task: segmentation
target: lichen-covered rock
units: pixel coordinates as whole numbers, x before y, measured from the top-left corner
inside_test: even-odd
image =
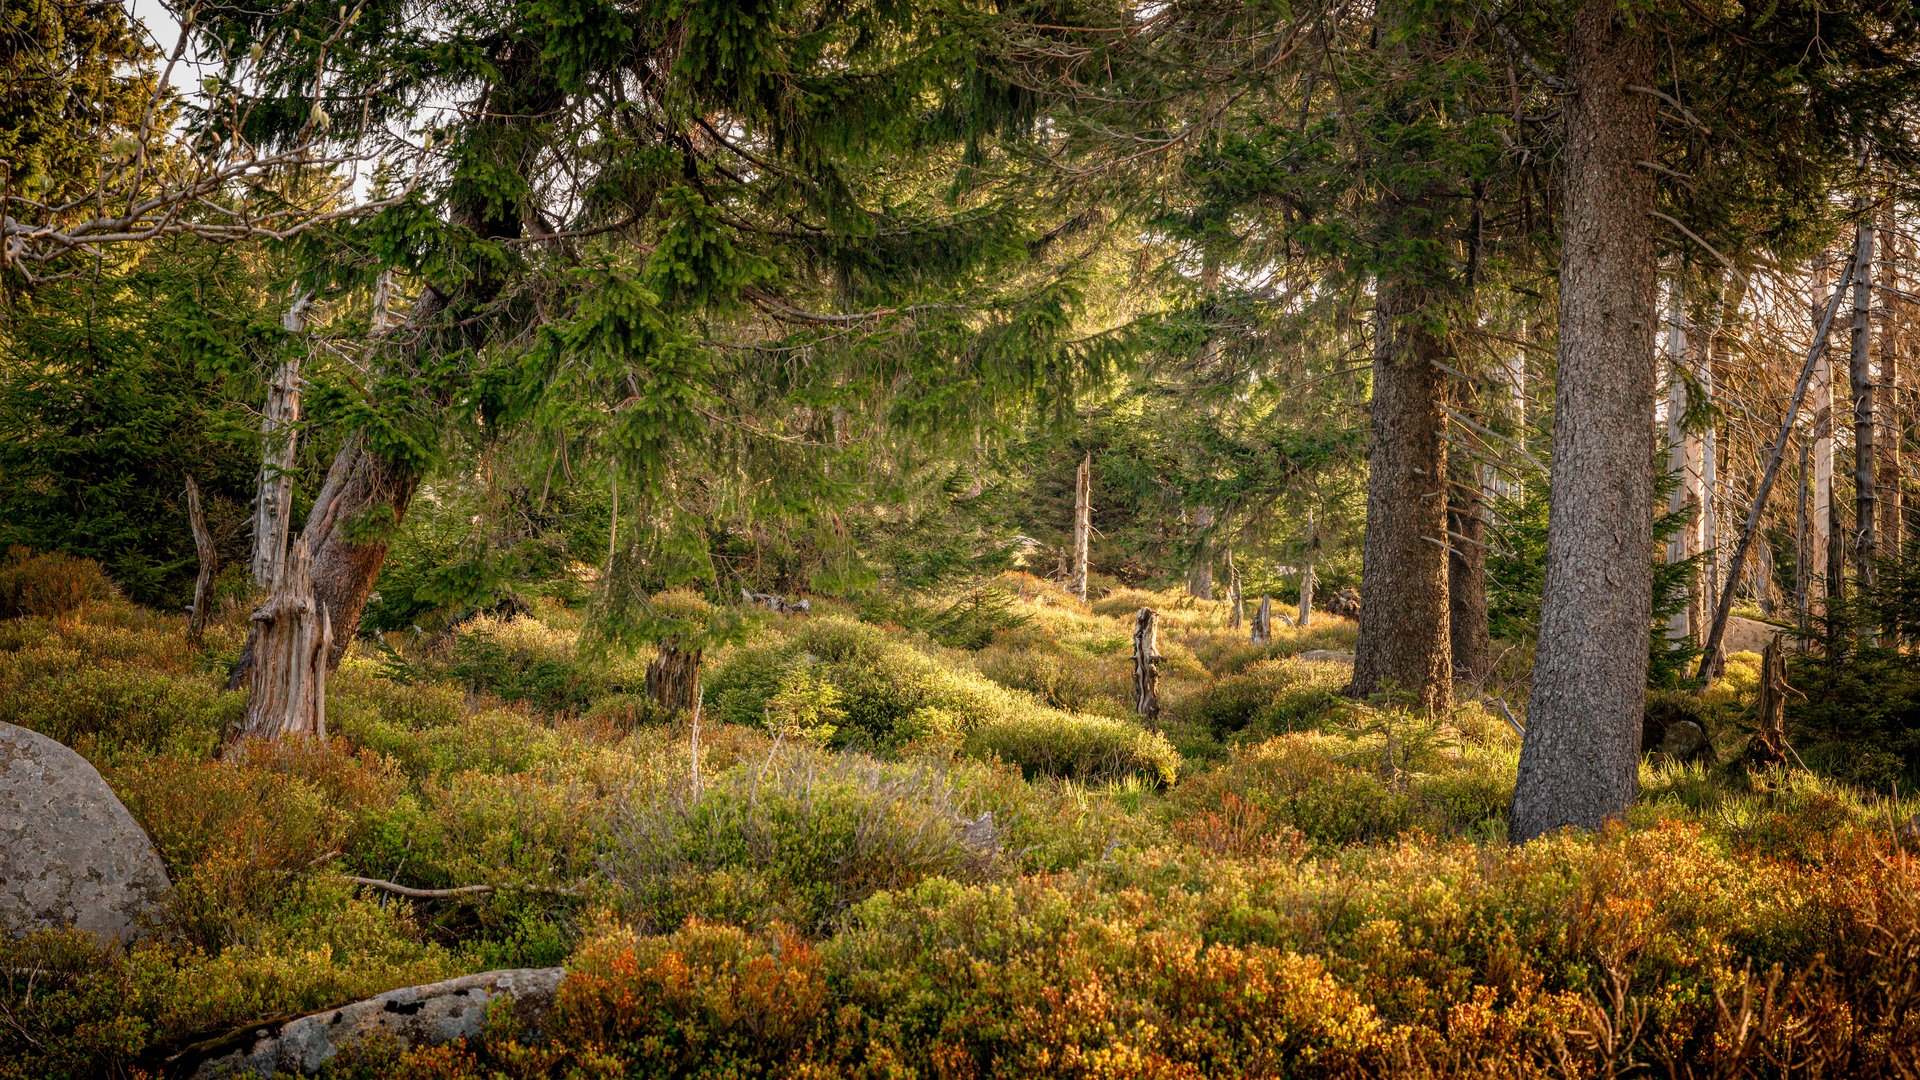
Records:
[[[74,926],[105,938],[129,942],[140,936],[143,918],[152,912],[170,885],[165,869],[149,838],[91,764],[68,747],[35,732],[0,721],[0,926],[15,937],[38,928]]]
[[[254,1073],[265,1077],[283,1073],[314,1074],[345,1047],[373,1038],[399,1048],[441,1044],[482,1035],[491,1003],[506,998],[526,1030],[533,1031],[554,1001],[564,968],[498,970],[420,986],[399,989],[331,1010],[279,1023],[253,1026],[200,1051],[196,1077],[227,1077]]]

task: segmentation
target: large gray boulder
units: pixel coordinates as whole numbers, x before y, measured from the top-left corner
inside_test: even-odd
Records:
[[[38,928],[74,926],[106,939],[131,942],[141,935],[143,918],[153,912],[171,882],[150,839],[90,763],[70,749],[36,732],[0,721],[0,927],[15,937]]]
[[[257,1025],[187,1053],[201,1060],[194,1077],[230,1077],[252,1073],[267,1077],[278,1073],[314,1074],[345,1047],[374,1038],[397,1048],[434,1045],[480,1036],[484,1032],[489,1006],[498,999],[507,1001],[526,1031],[537,1033],[538,1022],[553,1004],[564,968],[498,970],[425,985],[399,989],[335,1009],[274,1024]]]

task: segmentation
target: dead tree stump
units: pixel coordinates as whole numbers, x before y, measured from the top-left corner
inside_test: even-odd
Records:
[[[256,641],[255,661],[249,674],[250,699],[235,738],[279,738],[289,735],[309,735],[325,740],[325,684],[332,638],[329,612],[316,598],[311,572],[312,561],[304,537],[292,540],[267,598],[252,614]]]
[[[1782,644],[1784,635],[1774,635],[1762,654],[1758,699],[1758,729],[1747,750],[1746,761],[1749,766],[1786,765],[1792,752],[1786,740],[1784,721],[1786,697],[1790,690],[1786,677],[1785,653]]]
[[[196,644],[200,641],[205,631],[213,584],[217,570],[217,553],[212,536],[207,526],[199,488],[195,480],[190,476],[185,480],[189,519],[198,559],[198,573],[195,584],[188,633],[190,640]]]
[[[649,663],[646,674],[646,694],[657,706],[670,713],[686,712],[697,715],[702,649],[682,650],[676,641],[669,639],[661,643],[656,657]]]
[[[1091,526],[1090,521],[1090,451],[1080,464],[1076,474],[1075,503],[1069,584],[1069,591],[1082,600],[1087,599]]]
[[[1272,604],[1270,596],[1263,596],[1251,620],[1250,643],[1256,645],[1265,644],[1272,640]]]
[[[1156,720],[1160,710],[1157,694],[1158,664],[1161,655],[1157,647],[1157,614],[1150,608],[1141,608],[1137,614],[1135,631],[1133,637],[1135,710],[1137,714],[1150,722]]]

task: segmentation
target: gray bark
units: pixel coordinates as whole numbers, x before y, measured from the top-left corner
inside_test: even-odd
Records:
[[[1876,465],[1875,397],[1872,367],[1871,300],[1874,235],[1872,224],[1863,217],[1857,227],[1853,258],[1852,287],[1853,317],[1851,331],[1850,369],[1854,434],[1856,511],[1853,549],[1857,579],[1863,592],[1873,588],[1875,574],[1877,498]],[[1863,632],[1872,633],[1872,627],[1863,627]]]
[[[289,349],[275,369],[262,416],[263,459],[256,486],[251,572],[257,588],[269,589],[278,576],[278,567],[285,558],[292,517],[292,472],[296,458],[302,394],[301,349]],[[312,294],[299,291],[281,320],[283,328],[289,335],[303,334]]]
[[[1656,256],[1652,221],[1654,175],[1640,163],[1653,159],[1656,134],[1655,98],[1633,89],[1654,84],[1655,55],[1653,21],[1624,12],[1616,0],[1582,0],[1574,12],[1569,40],[1558,378],[1554,419],[1548,548],[1533,688],[1509,826],[1514,840],[1526,840],[1569,826],[1592,829],[1625,813],[1635,796],[1650,639],[1654,432],[1647,410],[1655,389]]]
[[[235,737],[276,739],[288,735],[308,735],[325,740],[325,688],[332,634],[329,610],[317,594],[305,537],[292,540],[270,593],[252,615],[258,661],[251,669],[248,704]]]
[[[1076,474],[1075,507],[1072,537],[1070,592],[1085,601],[1088,590],[1090,535],[1090,451],[1080,464]]]
[[[212,588],[217,570],[217,553],[212,536],[207,526],[199,488],[195,480],[189,476],[186,480],[189,521],[196,548],[198,571],[193,596],[188,632],[190,640],[197,643],[202,639],[207,622]]]
[[[1157,647],[1157,615],[1152,609],[1143,607],[1137,613],[1133,643],[1135,712],[1150,723],[1157,719],[1160,709],[1157,693],[1158,663],[1161,655]]]

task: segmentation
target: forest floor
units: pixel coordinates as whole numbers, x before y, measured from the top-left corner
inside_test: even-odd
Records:
[[[1353,624],[1327,616],[1253,647],[1218,603],[1123,589],[1088,605],[1037,579],[1010,575],[975,593],[816,606],[806,616],[749,611],[729,643],[709,650],[703,723],[656,715],[641,692],[648,656],[581,648],[582,612],[542,597],[527,618],[471,618],[446,635],[358,643],[329,685],[329,740],[214,753],[242,699],[220,687],[245,627],[235,612],[192,649],[182,621],[107,599],[61,616],[0,621],[0,717],[71,744],[96,765],[155,840],[176,886],[150,938],[125,953],[55,932],[0,946],[0,1079],[128,1075],[205,1036],[455,975],[497,968],[565,965],[570,973],[540,1046],[521,1046],[509,1024],[476,1044],[406,1052],[376,1048],[336,1066],[338,1076],[923,1076],[1618,1075],[1637,1068],[1691,1074],[1897,1075],[1920,1046],[1920,871],[1896,826],[1920,808],[1813,775],[1646,762],[1631,820],[1596,836],[1565,835],[1514,848],[1503,839],[1519,744],[1506,720],[1473,703],[1434,717],[1341,697],[1346,665],[1293,659],[1306,649],[1351,649]],[[1141,605],[1162,612],[1162,717],[1149,729],[1131,715],[1130,619]],[[1720,761],[1739,757],[1755,658],[1738,654],[1708,697]],[[354,875],[429,889],[488,883],[491,893],[415,901],[353,883]],[[710,621],[704,600],[668,593],[657,608]]]

